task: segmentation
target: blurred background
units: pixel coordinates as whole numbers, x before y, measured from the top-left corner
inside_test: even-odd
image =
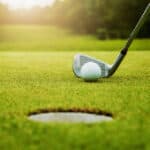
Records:
[[[140,16],[143,12],[146,6],[149,2],[149,0],[107,0],[25,0],[27,1],[19,0],[0,0],[0,25],[9,24],[29,24],[50,25],[57,26],[62,28],[66,28],[76,33],[85,34],[92,34],[96,35],[99,39],[116,38],[126,38],[131,30],[135,25]],[[150,18],[140,33],[138,37],[141,38],[150,37]]]

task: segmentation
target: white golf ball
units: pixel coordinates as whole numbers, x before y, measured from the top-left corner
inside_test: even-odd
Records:
[[[81,74],[82,78],[86,81],[97,81],[101,75],[101,69],[98,64],[97,64],[93,62],[89,62],[87,63],[86,63],[82,66],[81,70]]]

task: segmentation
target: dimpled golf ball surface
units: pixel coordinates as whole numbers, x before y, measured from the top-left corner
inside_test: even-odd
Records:
[[[97,81],[101,75],[101,69],[98,65],[98,64],[91,62],[87,62],[89,63],[85,63],[82,67],[81,70],[81,74],[82,78],[86,81]]]

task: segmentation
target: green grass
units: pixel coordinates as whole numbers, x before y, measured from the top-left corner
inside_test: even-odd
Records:
[[[69,31],[56,28],[56,27],[43,26],[27,25],[29,26],[19,25],[9,26],[4,25],[6,26],[0,26],[0,50],[3,51],[105,51],[103,50],[110,51],[114,50],[112,51],[120,50],[124,45],[126,41],[127,40],[110,40],[102,41],[98,40],[95,36],[79,35],[75,35]],[[130,50],[149,50],[150,48],[150,39],[145,39],[141,40],[135,40]]]
[[[0,43],[0,107],[0,149],[4,150],[11,149],[15,150],[42,149],[40,150],[49,149],[66,149],[107,149],[115,149],[113,150],[121,149],[125,150],[127,149],[146,150],[150,149],[150,122],[149,118],[150,114],[150,67],[150,60],[149,62],[150,50],[149,45],[142,40],[137,40],[134,45],[137,46],[139,42],[144,43],[140,47],[147,47],[146,51],[134,51],[131,50],[117,72],[113,77],[106,79],[99,79],[99,81],[95,83],[87,83],[75,77],[72,72],[72,60],[76,52],[68,49],[67,44],[64,47],[59,45],[54,45],[57,48],[52,51],[52,47],[47,45],[47,52],[43,52],[38,49],[38,52],[33,49],[29,50],[28,48],[34,46],[29,42],[32,38],[30,35],[27,43],[27,37],[24,44],[28,52],[22,52],[26,49],[20,49],[20,44],[18,41],[24,41],[18,35],[12,34],[15,38],[8,36],[2,39]],[[65,110],[77,108],[80,109],[89,109],[97,111],[105,111],[113,114],[114,120],[108,123],[84,124],[63,124],[49,123],[45,124],[33,122],[27,119],[27,115],[32,112],[42,109],[50,110],[53,109],[60,109],[60,108]],[[72,36],[72,38],[62,30],[62,37],[66,35],[66,40],[70,38],[72,39],[83,40],[82,51],[87,54],[106,61],[107,62],[112,63],[118,53],[117,51],[96,51],[95,45],[92,45],[93,49],[87,47],[91,40],[92,40],[98,43],[98,41],[92,37]],[[2,28],[9,29],[7,30],[0,30],[7,32],[11,28],[13,33],[22,32],[26,35],[30,33],[24,31],[26,27],[13,27],[7,26]],[[120,43],[118,40],[109,41],[110,45],[104,45],[104,47],[108,48],[115,43],[113,42]],[[38,44],[42,47],[46,41],[48,45],[48,38],[42,41]],[[9,43],[12,47],[12,40],[16,41],[14,46],[9,51]],[[71,45],[78,49],[81,46],[74,43]],[[83,45],[93,51],[84,51],[83,46]],[[49,27],[46,27],[43,35],[45,35]],[[58,47],[60,48],[60,52],[55,51]],[[31,34],[34,40],[35,40],[36,36]],[[86,46],[84,41],[89,41]],[[39,30],[38,34],[39,34],[44,32]],[[51,36],[56,35],[54,31]],[[57,43],[57,38],[55,38],[55,44]],[[34,27],[35,30],[40,27]],[[60,41],[58,37],[58,44],[63,38]],[[37,40],[41,36],[37,36]],[[66,48],[66,51],[62,51]]]
[[[150,111],[149,112],[150,105],[149,101],[150,97],[149,93],[150,89],[150,80],[149,76],[150,72],[149,65],[149,58],[150,52],[142,51],[144,52],[130,52],[128,56],[117,72],[112,78],[106,79],[101,79],[96,83],[86,83],[81,80],[74,77],[71,69],[72,59],[75,52],[63,52],[59,53],[55,52],[39,53],[22,53],[0,52],[0,101],[0,135],[1,139],[0,144],[0,149],[6,149],[10,147],[13,149],[32,149],[36,148],[43,149],[61,149],[62,146],[65,149],[120,149],[150,149],[149,139],[150,137],[149,119]],[[75,108],[99,110],[110,112],[114,115],[114,121],[107,123],[89,125],[77,124],[79,125],[59,124],[43,124],[31,122],[27,118],[27,113],[41,109],[53,109],[58,108],[66,109]],[[108,53],[104,52],[86,52],[90,55],[112,62],[112,61],[117,53],[113,52]]]

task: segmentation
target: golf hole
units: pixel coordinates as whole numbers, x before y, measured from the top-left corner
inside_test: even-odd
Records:
[[[112,116],[103,114],[97,114],[86,112],[88,113],[84,112],[45,112],[47,113],[43,112],[45,113],[33,114],[29,115],[29,119],[33,121],[47,123],[51,122],[51,123],[55,122],[53,123],[95,123],[104,122],[108,122],[113,120]]]

